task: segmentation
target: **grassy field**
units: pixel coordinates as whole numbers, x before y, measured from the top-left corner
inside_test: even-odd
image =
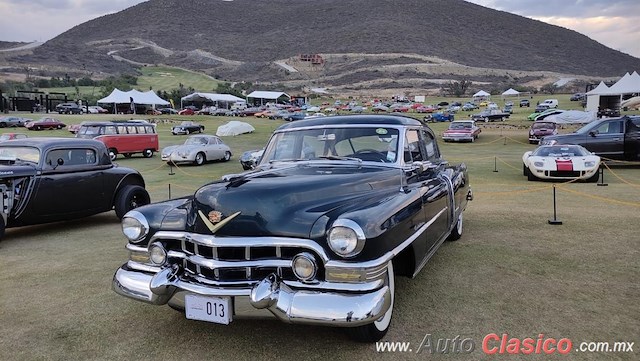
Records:
[[[151,89],[155,91],[169,91],[173,89],[178,89],[181,83],[186,88],[191,87],[200,92],[215,92],[220,81],[216,80],[201,73],[191,71],[172,67],[160,67],[142,67],[140,70],[142,74],[138,78],[138,83],[133,88],[143,91],[147,91]],[[75,99],[76,91],[76,87],[58,87],[54,88],[42,88],[41,91],[50,92],[58,92],[67,93],[69,99]],[[101,93],[101,87],[85,86],[79,86],[78,89],[83,98]]]
[[[110,289],[113,272],[128,259],[119,224],[113,212],[69,222],[10,229],[0,244],[0,261],[3,271],[0,287],[0,359],[13,360],[282,360],[316,359],[321,360],[425,359],[430,358],[473,360],[488,358],[481,351],[483,337],[491,332],[521,339],[543,337],[571,339],[575,350],[582,341],[635,341],[634,353],[572,353],[560,357],[495,355],[498,359],[637,360],[640,337],[640,314],[637,303],[640,296],[640,221],[640,167],[632,165],[611,165],[612,171],[606,171],[607,188],[585,183],[557,184],[558,218],[565,223],[555,227],[546,223],[553,215],[551,182],[528,182],[522,174],[521,154],[535,147],[527,143],[527,110],[516,108],[515,118],[504,123],[481,124],[483,131],[477,142],[465,144],[439,142],[442,153],[449,162],[465,162],[469,168],[471,185],[476,196],[465,212],[465,233],[458,242],[446,243],[415,279],[396,279],[396,304],[391,328],[384,340],[411,342],[414,352],[427,333],[436,338],[472,338],[475,344],[474,353],[437,356],[412,353],[377,353],[374,345],[352,343],[341,329],[287,325],[275,321],[235,320],[229,327],[188,320],[168,307],[155,307],[120,297]],[[185,166],[171,170],[156,156],[150,159],[138,157],[117,160],[120,165],[137,168],[144,176],[154,202],[167,199],[170,184],[173,197],[192,193],[199,186],[222,175],[242,171],[238,160],[242,151],[260,148],[281,122],[251,118],[243,118],[257,128],[254,133],[224,139],[235,154],[229,163],[212,163],[201,167]],[[162,146],[183,142],[185,137],[170,135],[170,124],[158,125]],[[210,134],[228,118],[200,116],[192,118],[203,123]],[[60,116],[63,121],[74,122],[101,117]],[[71,135],[63,131],[42,131],[38,135]],[[440,123],[431,126],[439,135],[448,124]]]

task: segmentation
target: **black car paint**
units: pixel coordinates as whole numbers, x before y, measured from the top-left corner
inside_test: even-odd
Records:
[[[577,132],[566,134],[543,137],[542,144],[551,141],[555,141],[559,144],[576,144],[584,147],[588,150],[602,157],[619,160],[640,160],[640,116],[625,116],[625,117],[601,119],[588,124]],[[609,134],[599,133],[597,129],[612,123],[619,123],[615,126],[622,131]]]
[[[28,225],[38,224],[84,217],[99,213],[110,211],[113,207],[117,192],[127,185],[138,185],[144,187],[145,183],[142,177],[137,171],[112,164],[104,144],[96,140],[69,138],[29,138],[4,142],[1,147],[29,146],[39,149],[41,153],[39,164],[18,161],[14,164],[0,164],[0,183],[11,179],[28,178],[30,185],[21,196],[28,198],[21,201],[20,211],[12,210],[7,216],[6,228]],[[72,165],[46,164],[47,154],[59,150],[72,150],[74,149],[90,149],[96,152],[96,160],[91,164]]]
[[[137,209],[149,222],[150,232],[137,246],[145,246],[154,233],[163,230],[181,230],[201,234],[212,234],[197,213],[207,214],[214,209],[226,216],[239,211],[240,215],[216,232],[216,236],[238,236],[249,237],[274,236],[312,239],[324,248],[331,259],[342,260],[327,246],[326,233],[336,219],[348,218],[362,225],[367,239],[367,246],[351,261],[364,261],[379,257],[414,236],[419,228],[430,222],[429,232],[420,233],[410,247],[408,272],[412,276],[445,239],[455,225],[455,221],[466,205],[469,188],[467,170],[464,164],[452,166],[438,157],[438,163],[423,171],[370,165],[302,162],[296,164],[261,168],[220,181],[204,185],[191,197],[148,205]],[[342,125],[347,119],[351,124],[384,125],[390,124],[423,129],[435,139],[435,135],[427,126],[412,118],[396,116],[352,116],[307,119],[282,125],[276,132],[299,127]]]

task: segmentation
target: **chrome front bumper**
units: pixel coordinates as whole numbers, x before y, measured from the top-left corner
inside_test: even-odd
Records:
[[[131,269],[125,264],[117,270],[114,276],[112,286],[116,293],[137,300],[157,305],[170,303],[179,307],[183,304],[184,295],[189,293],[205,296],[228,296],[238,300],[247,299],[253,310],[248,310],[235,307],[234,315],[243,316],[252,316],[252,311],[265,309],[278,319],[287,323],[320,325],[340,327],[353,327],[371,323],[383,316],[391,304],[391,294],[387,284],[376,290],[365,292],[331,291],[312,289],[294,289],[283,282],[273,273],[250,288],[223,288],[201,285],[181,280],[181,267],[166,268],[155,274]],[[235,305],[243,302],[234,302]]]

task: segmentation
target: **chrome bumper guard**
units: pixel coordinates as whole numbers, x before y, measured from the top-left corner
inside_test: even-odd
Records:
[[[288,323],[321,325],[339,327],[353,327],[371,323],[383,316],[391,304],[391,296],[388,284],[376,290],[362,293],[293,289],[280,280],[277,275],[272,274],[250,288],[219,288],[194,284],[180,279],[181,270],[179,266],[163,269],[155,274],[129,269],[125,263],[114,275],[112,286],[116,293],[137,300],[157,305],[166,304],[179,290],[205,296],[248,296],[253,307],[257,309],[267,309],[278,319]]]

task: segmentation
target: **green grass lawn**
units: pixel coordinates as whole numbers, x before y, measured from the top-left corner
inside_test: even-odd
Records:
[[[153,91],[169,91],[173,89],[178,89],[181,83],[186,88],[192,87],[199,92],[214,92],[220,82],[204,74],[184,69],[169,67],[149,67],[140,67],[141,75],[138,76],[138,84],[132,87],[141,91],[155,90]],[[38,90],[48,92],[59,92],[66,93],[71,101],[76,99],[76,87],[57,87],[55,88],[43,88]],[[102,88],[90,86],[79,86],[78,89],[82,98],[100,94]]]
[[[542,333],[546,337],[571,339],[575,350],[581,341],[635,341],[634,354],[573,352],[561,357],[495,355],[495,359],[637,360],[640,337],[640,314],[637,303],[640,298],[640,219],[640,166],[614,166],[606,174],[607,188],[588,183],[557,184],[558,217],[564,225],[553,226],[546,223],[553,216],[552,199],[553,182],[528,182],[522,174],[522,153],[535,147],[527,143],[527,111],[517,108],[512,120],[502,123],[479,124],[484,129],[476,143],[439,143],[443,155],[452,163],[464,162],[469,166],[470,183],[476,197],[466,209],[464,234],[458,242],[445,243],[415,279],[397,278],[394,316],[386,341],[410,341],[415,349],[427,333],[436,338],[472,338],[476,344],[473,354],[377,354],[374,345],[353,343],[341,329],[290,325],[271,320],[235,320],[228,326],[186,320],[183,315],[165,306],[151,306],[118,296],[110,289],[113,273],[128,257],[118,221],[113,212],[68,222],[9,229],[0,244],[0,262],[3,272],[0,282],[0,360],[142,360],[163,359],[224,360],[302,360],[445,359],[468,360],[489,359],[481,352],[482,338],[489,333],[519,338],[536,338]],[[235,154],[229,163],[211,163],[201,167],[184,166],[171,170],[157,155],[149,159],[138,157],[117,160],[118,164],[138,169],[144,176],[154,202],[167,199],[170,185],[173,197],[190,194],[206,182],[219,179],[224,174],[242,172],[238,159],[243,151],[263,147],[273,130],[283,122],[243,117],[256,128],[255,133],[224,138]],[[170,123],[158,125],[162,147],[183,142],[186,137],[170,135]],[[230,119],[222,117],[199,116],[189,118],[203,123],[208,134]],[[61,116],[62,121],[72,122],[103,117]],[[71,135],[66,131],[41,131],[38,136]],[[438,135],[446,128],[447,122],[430,125]],[[160,119],[180,121],[187,118],[174,116]]]

